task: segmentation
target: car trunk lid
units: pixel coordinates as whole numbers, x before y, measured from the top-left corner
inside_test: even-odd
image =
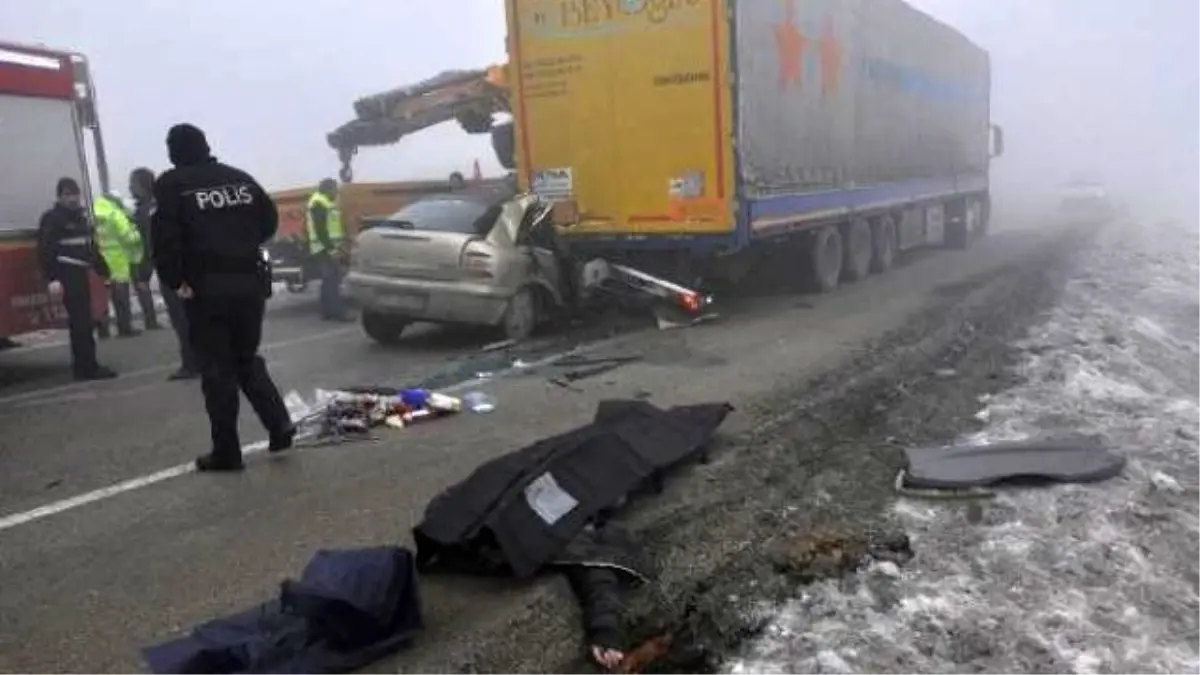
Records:
[[[479,237],[456,232],[424,231],[388,223],[380,225],[360,234],[357,246],[358,267],[365,272],[404,278],[417,278],[435,280],[456,280],[472,277],[469,266],[464,266],[464,252],[474,253],[475,258],[482,254],[475,251],[467,251],[468,245],[479,241]]]

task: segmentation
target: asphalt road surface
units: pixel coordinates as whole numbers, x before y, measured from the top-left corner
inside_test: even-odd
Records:
[[[195,624],[267,599],[320,548],[405,543],[429,498],[489,458],[589,421],[597,400],[617,396],[647,396],[660,405],[726,399],[738,407],[721,432],[744,435],[764,419],[751,411],[763,405],[786,409],[795,384],[869,356],[874,340],[905,323],[957,285],[986,275],[1001,276],[1064,235],[1033,220],[1001,227],[969,251],[921,254],[890,273],[820,297],[783,294],[746,298],[732,304],[717,322],[674,331],[636,330],[609,337],[587,332],[547,339],[519,352],[479,353],[488,336],[468,331],[422,330],[397,349],[370,344],[357,326],[320,323],[312,298],[283,298],[268,316],[264,352],[281,389],[310,394],[315,387],[362,383],[402,385],[433,381],[450,386],[486,371],[495,375],[474,386],[496,397],[498,409],[490,414],[467,414],[403,431],[380,431],[378,442],[303,449],[284,457],[252,456],[244,474],[215,476],[190,473],[186,464],[206,449],[207,429],[198,383],[164,381],[175,364],[173,337],[169,330],[101,343],[101,360],[123,374],[117,381],[75,384],[66,380],[66,347],[54,344],[0,351],[0,584],[0,670],[28,672],[141,670],[139,648],[177,635]],[[426,629],[413,648],[379,665],[380,670],[442,671],[519,665],[551,669],[563,665],[557,656],[494,657],[529,646],[512,633],[514,618],[564,626],[565,650],[577,648],[576,611],[560,582],[529,586],[434,578],[421,580]],[[643,360],[565,389],[547,382],[556,367],[512,368],[513,361],[544,362],[581,342],[593,353],[636,355]],[[265,436],[245,404],[243,444],[258,442]]]

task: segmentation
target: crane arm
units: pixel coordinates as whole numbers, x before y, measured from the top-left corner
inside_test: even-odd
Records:
[[[337,152],[342,163],[341,178],[348,183],[352,177],[350,162],[360,147],[388,145],[398,142],[403,137],[432,126],[454,119],[469,133],[486,133],[491,131],[493,114],[510,111],[506,72],[507,65],[494,65],[485,69],[466,71],[448,71],[413,85],[390,90],[361,98],[354,103],[355,118],[327,135],[328,144]]]

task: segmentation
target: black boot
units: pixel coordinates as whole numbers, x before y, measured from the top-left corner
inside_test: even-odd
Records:
[[[106,367],[99,365],[91,369],[82,371],[75,372],[75,379],[79,381],[92,381],[113,379],[118,376],[116,372]]]
[[[200,456],[195,461],[195,465],[198,472],[236,472],[244,469],[244,464],[240,455],[219,455],[215,453],[211,453]]]
[[[168,375],[168,380],[170,381],[191,380],[199,377],[199,373],[193,369],[185,367],[182,367]]]
[[[293,446],[296,433],[296,427],[290,426],[282,432],[270,434],[268,446],[268,451],[272,453],[278,453],[289,449]]]

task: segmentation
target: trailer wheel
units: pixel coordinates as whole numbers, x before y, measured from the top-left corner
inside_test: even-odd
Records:
[[[852,282],[860,281],[869,275],[872,258],[872,242],[871,229],[867,220],[863,218],[857,218],[846,227],[843,233],[845,256],[842,272],[842,279]]]
[[[401,318],[386,315],[370,311],[362,311],[361,321],[364,332],[372,339],[383,346],[393,346],[399,344],[403,332],[409,322]]]
[[[841,276],[844,258],[842,237],[835,226],[827,226],[814,230],[808,242],[807,284],[814,292],[827,293],[836,289]]]
[[[880,216],[872,229],[872,251],[871,270],[876,273],[883,273],[891,269],[895,260],[897,245],[895,221],[891,214]]]

